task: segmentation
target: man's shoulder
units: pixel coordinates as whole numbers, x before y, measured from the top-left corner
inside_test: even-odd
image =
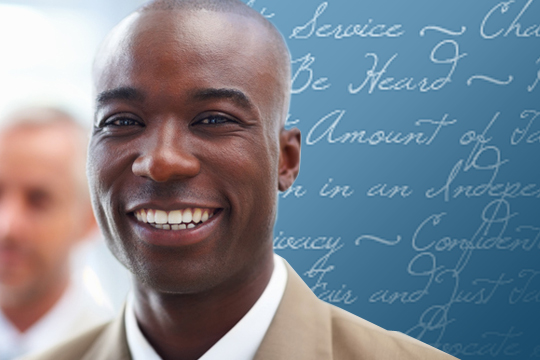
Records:
[[[124,310],[116,318],[109,322],[93,328],[82,334],[66,340],[63,342],[42,353],[21,358],[20,360],[126,360],[131,359],[126,337],[124,325]]]
[[[95,327],[82,333],[72,338],[68,339],[49,349],[43,352],[36,354],[25,356],[18,360],[65,360],[82,359],[87,352],[110,324],[110,322],[108,322]]]
[[[358,359],[369,358],[377,359],[424,360],[450,360],[455,358],[441,351],[418,340],[400,332],[386,330],[366,320],[333,305],[326,304],[330,310],[332,333],[332,345],[333,354],[335,359]]]
[[[340,360],[356,359],[363,360],[371,359],[384,360],[451,360],[455,358],[418,340],[398,332],[388,331],[364,319],[317,298],[296,272],[286,263],[288,271],[288,282],[279,308],[258,352],[256,360],[283,359],[308,360],[315,359]]]

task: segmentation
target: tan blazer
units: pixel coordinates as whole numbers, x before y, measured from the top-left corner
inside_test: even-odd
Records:
[[[369,322],[318,299],[287,263],[288,279],[284,295],[273,320],[258,350],[254,360],[373,360],[450,360],[455,358],[401,333],[387,331]],[[124,323],[124,313],[115,320],[81,335],[40,355],[26,358],[23,360],[131,360],[126,338]]]

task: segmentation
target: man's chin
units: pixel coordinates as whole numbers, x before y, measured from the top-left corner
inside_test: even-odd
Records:
[[[134,277],[139,286],[146,290],[148,290],[162,294],[177,295],[191,295],[205,293],[217,285],[215,282],[207,281],[199,277],[190,279],[185,277],[179,279],[172,276],[154,276],[147,274],[143,276],[139,275]]]
[[[135,281],[144,289],[165,294],[175,294],[179,295],[198,294],[206,293],[215,289],[228,281],[220,275],[225,274],[224,269],[222,264],[210,264],[202,262],[189,263],[187,260],[179,264],[170,264],[164,263],[151,266],[147,264],[144,268],[134,269],[133,273]]]
[[[6,266],[4,264],[0,266],[0,287],[3,289],[12,289],[23,288],[28,287],[31,279],[30,271],[27,270],[25,266],[12,266]]]

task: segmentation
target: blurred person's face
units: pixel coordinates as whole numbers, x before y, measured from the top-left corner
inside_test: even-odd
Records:
[[[72,134],[73,130],[66,127],[53,125],[46,127],[19,126],[0,133],[0,299],[8,297],[13,300],[20,301],[37,294],[59,281],[65,281],[69,270],[69,252],[76,240],[81,238],[89,229],[91,219],[89,205],[81,195],[81,174],[77,162],[84,161],[74,142],[77,137]]]

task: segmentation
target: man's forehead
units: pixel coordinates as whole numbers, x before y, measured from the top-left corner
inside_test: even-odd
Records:
[[[0,131],[0,176],[4,181],[6,177],[14,178],[22,186],[30,187],[40,185],[52,187],[57,185],[63,187],[74,185],[79,179],[79,173],[84,174],[84,152],[82,148],[77,142],[80,138],[75,130],[65,126],[20,126]]]
[[[186,12],[174,11],[170,12],[154,11],[133,15],[126,19],[110,36],[96,59],[95,75],[98,87],[102,81],[121,76],[118,71],[135,73],[156,70],[159,65],[159,72],[180,72],[193,67],[217,71],[222,67],[225,73],[228,67],[238,67],[238,72],[242,72],[242,67],[248,64],[260,68],[264,61],[271,58],[270,54],[264,54],[267,35],[264,28],[249,18],[237,19],[240,15],[199,10]],[[165,78],[173,74],[163,73]]]
[[[279,65],[275,57],[268,49],[267,43],[272,41],[269,31],[256,20],[237,14],[198,10],[194,11],[152,11],[130,16],[112,33],[96,61],[95,74],[96,93],[99,106],[99,99],[108,96],[111,91],[133,88],[152,94],[163,94],[174,96],[181,94],[188,95],[201,89],[239,89],[254,101],[273,98],[282,93],[275,88],[281,86],[280,73],[277,69]],[[185,89],[181,86],[193,85],[195,80],[197,88]],[[230,99],[239,98],[229,91]]]
[[[235,89],[244,93],[259,110],[273,118],[281,118],[287,113],[290,84],[290,57],[281,37],[268,23],[257,18],[237,13],[197,10],[146,11],[134,13],[120,23],[110,34],[96,57],[94,72],[95,95],[98,100],[102,94],[121,88],[132,88],[144,91],[149,94],[177,98],[185,96],[189,93],[201,89]],[[196,88],[186,88],[196,82]]]
[[[194,54],[199,54],[202,60],[210,60],[210,56],[220,53],[227,53],[231,55],[239,53],[256,58],[269,54],[262,54],[268,43],[273,41],[270,33],[258,20],[232,13],[223,13],[204,10],[191,10],[187,11],[155,11],[140,13],[135,13],[126,18],[110,33],[96,59],[96,66],[97,70],[106,65],[110,65],[115,60],[124,62],[132,60],[127,58],[139,57],[143,55],[166,56],[188,51]],[[158,53],[148,53],[157,48],[164,50]]]
[[[85,145],[79,143],[85,139],[78,128],[65,124],[59,123],[57,124],[35,125],[31,124],[29,125],[23,124],[4,129],[0,131],[0,151],[31,159],[38,159],[37,162],[46,159],[58,162],[60,166],[65,166],[65,159],[71,159],[80,154],[81,159],[85,152]]]

